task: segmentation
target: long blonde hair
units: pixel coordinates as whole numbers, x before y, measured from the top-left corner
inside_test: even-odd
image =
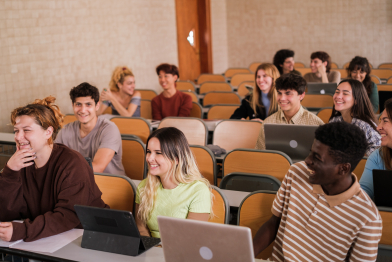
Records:
[[[149,140],[154,137],[159,140],[161,148],[161,152],[167,161],[171,163],[171,168],[168,172],[168,179],[174,178],[175,182],[178,184],[182,183],[187,184],[197,181],[201,181],[210,189],[211,199],[210,219],[213,217],[213,209],[212,211],[213,197],[212,188],[208,180],[202,177],[184,134],[176,128],[172,127],[165,128],[162,128],[155,131],[150,135],[145,146],[148,147]],[[161,184],[160,178],[156,176],[151,175],[148,173],[145,187],[140,189],[139,200],[140,202],[137,217],[146,224],[150,217],[152,211],[154,207],[157,191]]]
[[[112,74],[112,76],[109,84],[110,88],[110,90],[115,92],[119,91],[119,88],[117,84],[119,83],[123,84],[124,80],[126,76],[133,76],[134,78],[134,75],[130,69],[128,67],[124,66],[119,66],[117,67],[116,67]]]
[[[257,74],[259,70],[264,70],[267,76],[269,76],[272,78],[272,82],[271,87],[268,93],[268,97],[270,101],[270,105],[268,113],[268,115],[272,115],[274,113],[278,110],[277,95],[276,87],[275,83],[276,79],[280,77],[280,74],[278,70],[273,64],[269,63],[262,63],[262,64],[258,66],[255,72],[255,85],[254,90],[250,98],[250,102],[251,106],[255,113],[257,112],[257,108],[264,107],[264,105],[260,104],[260,100],[261,92],[257,84]]]

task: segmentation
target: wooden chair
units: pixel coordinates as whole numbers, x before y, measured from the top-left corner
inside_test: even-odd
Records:
[[[190,81],[177,81],[176,84],[176,88],[181,91],[187,91],[196,92],[196,89],[194,83]]]
[[[285,175],[289,169],[292,164],[292,160],[284,153],[279,151],[269,150],[243,149],[235,149],[226,155],[223,161],[222,172],[223,176],[227,175],[234,172],[241,172],[257,174],[263,174],[273,176],[282,181]]]
[[[67,124],[73,122],[77,120],[76,116],[72,114],[69,114],[65,115],[63,120],[62,127],[63,127]]]
[[[239,95],[233,92],[214,92],[216,91],[212,92],[206,93],[203,99],[203,106],[213,105],[220,104],[232,104],[240,105],[241,103],[241,99]]]
[[[217,74],[202,74],[198,77],[197,81],[197,85],[198,83],[199,85],[205,82],[227,82],[227,78],[226,80],[225,76]]]
[[[194,102],[199,103],[199,99],[197,94],[195,92],[191,91],[186,91],[182,90],[184,91],[180,91],[191,96],[192,100],[192,102]]]
[[[207,119],[211,120],[218,119],[230,119],[234,112],[239,106],[237,105],[213,105],[209,110],[207,115]]]
[[[135,89],[135,90],[140,92],[141,93],[141,97],[142,99],[151,100],[156,96],[159,94],[154,90],[150,89]]]
[[[202,120],[203,116],[203,112],[202,107],[199,103],[195,102],[192,102],[192,109],[190,115],[190,117],[201,118]]]
[[[241,203],[239,207],[238,213],[237,224],[240,226],[244,226],[250,228],[252,233],[252,238],[254,238],[259,228],[271,218],[272,214],[271,210],[276,193],[275,191],[259,190],[261,191],[256,191],[248,195]],[[267,259],[272,255],[272,251],[274,243],[273,241],[263,252],[256,256],[256,258]]]
[[[302,77],[303,76],[308,73],[311,73],[311,69],[309,68],[295,68],[294,66],[295,70],[296,70],[301,73]]]
[[[327,107],[333,107],[334,103],[333,102],[333,96],[328,94],[322,94],[324,95],[318,94],[306,94],[304,98],[301,102],[301,105],[309,109],[310,108],[318,108],[316,109]]]
[[[217,178],[216,174],[217,172],[217,168],[216,159],[213,153],[208,147],[197,145],[190,145],[190,149],[191,149],[196,160],[200,173],[209,181],[211,185],[217,185]]]
[[[140,109],[141,113],[141,117],[147,119],[152,119],[152,115],[151,100],[147,100],[143,99],[141,101]]]
[[[109,205],[111,209],[123,210],[127,211],[134,212],[134,204],[136,192],[137,188],[131,179],[127,177],[117,175],[98,173],[94,174],[95,181],[98,187],[102,193],[102,199],[105,203]]]
[[[378,66],[379,69],[384,68],[388,68],[392,69],[392,63],[383,63]]]
[[[380,240],[379,244],[392,245],[392,208],[388,207],[378,207],[379,212],[381,216],[383,225],[382,232],[381,240]]]
[[[145,144],[141,140],[127,137],[123,135],[122,140],[122,163],[124,167],[127,176],[132,179],[139,180],[143,180],[146,175],[146,151]]]
[[[371,79],[371,81],[372,81],[377,84],[381,84],[381,82],[380,78],[374,75],[370,75]]]
[[[224,76],[227,78],[231,78],[233,75],[241,73],[242,75],[243,73],[247,74],[252,72],[247,68],[230,68],[225,71]]]
[[[294,67],[297,71],[297,68],[305,68],[306,67],[304,63],[300,62],[296,62],[294,63]]]
[[[126,134],[134,135],[138,136],[143,142],[144,143],[146,143],[147,139],[151,132],[151,128],[150,123],[143,118],[139,117],[120,117],[115,116],[110,120],[115,123],[119,130],[122,135],[128,135]]]
[[[332,112],[332,108],[323,108],[319,110],[316,115],[325,123],[328,123],[329,121],[330,116],[331,118]]]
[[[267,175],[255,174],[239,172],[235,172],[227,175],[223,177],[219,186],[222,189],[247,192],[252,192],[260,190],[269,190],[276,191],[280,188],[281,182],[276,178],[272,176]]]
[[[377,85],[378,92],[379,91],[392,91],[392,85],[390,84],[385,84],[383,85]]]
[[[200,145],[205,146],[207,143],[207,138],[208,132],[207,128],[205,124],[201,119],[189,117],[166,117],[159,123],[158,129],[165,127],[175,127],[182,131],[187,139],[189,144],[196,145]]]
[[[112,112],[112,108],[108,106],[103,112],[102,114],[110,114],[111,116]]]
[[[243,98],[249,94],[250,92],[248,88],[245,86],[252,86],[253,89],[255,85],[255,82],[253,81],[245,81],[241,83],[240,83],[237,89],[237,92],[241,98]]]
[[[384,68],[380,69],[373,69],[371,70],[371,74],[376,76],[380,78],[381,79],[390,79],[388,78],[392,77],[392,69],[388,68]]]
[[[335,62],[331,62],[331,68],[335,68],[333,69],[339,68],[337,64]]]
[[[249,68],[250,71],[254,73],[260,64],[263,64],[260,62],[254,62],[250,64],[248,68]]]
[[[214,186],[212,186],[212,192],[214,196],[212,209],[214,213],[214,217],[209,219],[208,222],[218,223],[223,224],[229,224],[230,211],[230,207],[228,201],[226,197],[218,187]]]
[[[223,82],[205,82],[199,86],[199,94],[204,94],[208,92],[214,91],[229,92],[233,92],[233,89],[229,83]]]
[[[213,138],[213,145],[217,145],[226,150],[227,152],[236,148],[247,148],[252,149],[254,148],[258,138],[262,124],[261,122],[248,120],[240,120],[233,119],[229,120],[224,120],[218,123],[214,131]]]
[[[236,74],[232,76],[230,83],[233,88],[237,88],[239,85],[241,83],[245,81],[254,81],[255,77],[254,74],[250,73],[246,74]]]
[[[348,76],[347,71],[346,69],[332,68],[331,67],[331,71],[336,71],[340,72],[341,76],[341,79],[347,78]]]
[[[367,159],[367,157],[364,157],[358,164],[354,170],[353,172],[356,176],[358,180],[359,181],[364,171]]]
[[[386,83],[388,84],[392,84],[392,77],[388,78]]]

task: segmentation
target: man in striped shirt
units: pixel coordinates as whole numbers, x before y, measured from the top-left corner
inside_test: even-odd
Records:
[[[300,162],[291,166],[275,198],[272,209],[273,216],[259,229],[254,239],[254,250],[256,255],[262,251],[275,239],[271,260],[276,261],[375,261],[377,257],[378,243],[381,237],[382,225],[381,218],[376,207],[370,198],[360,187],[356,177],[352,172],[363,156],[367,147],[366,136],[358,127],[344,122],[322,125],[315,131],[315,139],[309,155],[304,162]]]

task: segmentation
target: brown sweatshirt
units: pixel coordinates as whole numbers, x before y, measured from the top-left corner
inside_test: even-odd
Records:
[[[175,117],[189,117],[192,109],[192,99],[189,95],[177,90],[173,96],[169,98],[164,97],[163,93],[153,98],[151,102],[152,112],[152,116],[154,120],[162,120],[163,118],[172,116]]]
[[[102,194],[95,182],[93,171],[89,166],[86,160],[77,152],[61,144],[54,144],[51,155],[47,163],[43,167],[36,169],[34,165],[24,168],[19,171],[14,171],[6,166],[0,176],[0,221],[8,221],[24,219],[24,223],[17,223],[13,222],[13,233],[11,241],[22,239],[27,242],[61,233],[77,227],[81,227],[80,222],[75,212],[74,207],[75,204],[85,205],[99,207],[108,207],[101,198]]]

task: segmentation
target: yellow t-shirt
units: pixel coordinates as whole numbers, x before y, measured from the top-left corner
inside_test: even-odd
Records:
[[[157,217],[158,215],[186,219],[189,212],[198,213],[210,213],[211,205],[211,193],[208,187],[202,181],[194,181],[194,182],[187,184],[180,183],[175,189],[164,189],[161,184],[158,189],[155,204],[149,220],[147,221],[147,225],[151,233],[152,237],[160,238]],[[140,195],[140,189],[146,185],[146,178],[138,186],[135,203],[140,204],[139,193]]]

